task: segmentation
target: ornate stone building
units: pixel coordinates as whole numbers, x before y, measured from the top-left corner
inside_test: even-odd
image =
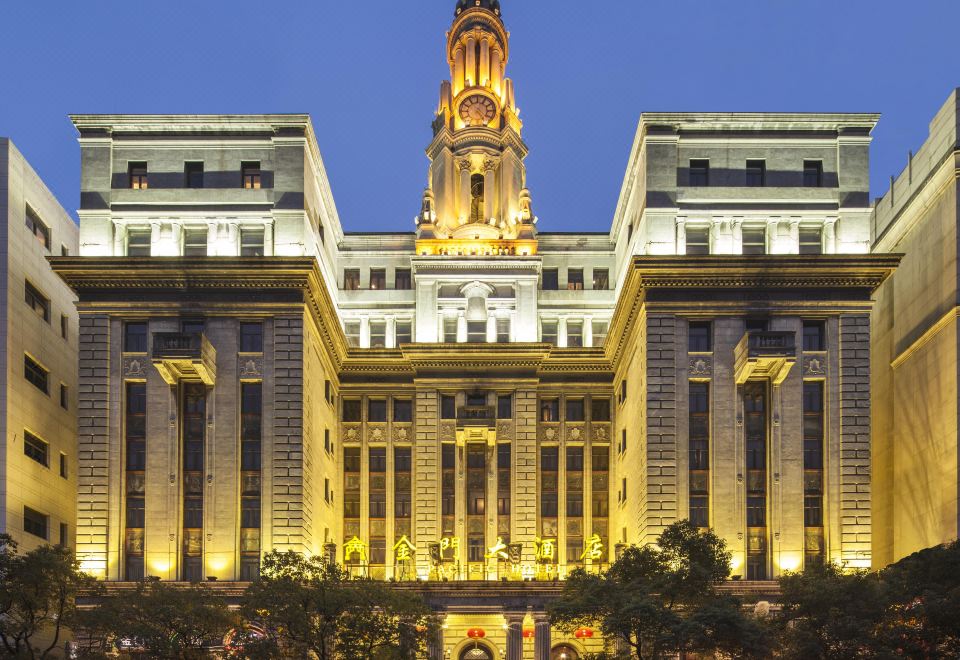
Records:
[[[734,574],[746,592],[805,562],[830,558],[865,567],[871,563],[870,418],[870,314],[872,293],[896,267],[897,258],[869,255],[868,145],[877,116],[836,114],[647,114],[642,117],[612,227],[572,235],[541,232],[525,177],[522,131],[513,82],[506,76],[510,45],[497,0],[459,1],[446,47],[452,80],[443,83],[428,154],[431,169],[415,233],[372,236],[343,233],[308,116],[74,116],[83,155],[80,257],[55,259],[55,268],[80,297],[80,367],[78,552],[85,568],[113,582],[153,575],[169,580],[245,581],[256,575],[262,553],[275,549],[325,554],[359,574],[414,583],[445,618],[444,634],[431,647],[432,658],[522,658],[575,658],[602,643],[551,633],[543,608],[572,568],[603,569],[624,545],[654,542],[663,527],[682,517],[718,531],[731,546]]]

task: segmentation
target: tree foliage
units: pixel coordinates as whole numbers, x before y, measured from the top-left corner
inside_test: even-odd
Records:
[[[224,601],[203,585],[195,584],[186,587],[162,582],[154,577],[138,583],[133,590],[107,596],[101,587],[99,607],[81,613],[81,623],[87,636],[94,640],[97,646],[104,641],[117,645],[124,640],[132,648],[128,655],[167,659],[188,659],[209,657],[208,648],[220,645],[229,631],[239,625],[239,617],[230,611]],[[89,656],[96,649],[86,648]]]
[[[761,622],[745,614],[737,600],[719,593],[716,587],[730,575],[730,557],[723,540],[711,532],[702,533],[688,521],[680,521],[667,528],[660,537],[657,547],[629,547],[607,572],[599,575],[577,570],[568,577],[562,596],[551,606],[551,621],[568,634],[581,626],[599,626],[607,640],[629,650],[630,656],[642,660],[673,657],[679,653],[723,653],[732,657],[765,657],[769,650]]]
[[[274,552],[264,558],[261,579],[251,585],[245,597],[242,609],[245,616],[260,623],[267,630],[267,638],[259,643],[249,645],[244,653],[258,657],[305,657],[312,653],[320,660],[395,660],[417,657],[424,649],[430,612],[418,596],[392,588],[387,584],[366,579],[354,579],[341,567],[328,564],[321,556],[307,557],[294,552],[280,553]]]
[[[5,655],[18,658],[49,658],[63,645],[67,629],[73,624],[76,612],[75,599],[78,591],[92,584],[92,579],[80,572],[71,551],[61,546],[42,546],[23,554],[19,553],[17,544],[7,535],[0,535],[0,641]]]

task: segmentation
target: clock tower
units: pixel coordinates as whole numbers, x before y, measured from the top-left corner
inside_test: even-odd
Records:
[[[529,152],[521,137],[522,124],[516,104],[513,81],[505,76],[509,55],[509,35],[503,24],[499,0],[458,0],[454,21],[447,40],[447,57],[452,79],[442,83],[439,103],[433,126],[434,138],[426,152],[430,161],[429,181],[418,218],[418,254],[424,256],[444,255],[477,256],[513,255],[530,256],[536,254],[536,231],[523,161]]]

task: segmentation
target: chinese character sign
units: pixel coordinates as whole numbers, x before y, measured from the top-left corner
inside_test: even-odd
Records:
[[[399,541],[394,545],[394,553],[395,561],[399,563],[412,561],[415,557],[416,552],[416,548],[406,535],[403,535]]]
[[[601,539],[598,534],[594,534],[591,538],[587,540],[583,554],[580,556],[580,560],[588,559],[594,562],[601,561],[604,556],[604,547]]]
[[[352,561],[355,555],[357,555],[360,562],[367,562],[367,546],[357,537],[355,536],[344,545],[344,558],[346,562]]]
[[[496,559],[500,561],[507,561],[511,558],[507,551],[508,547],[503,541],[503,537],[498,537],[495,545],[489,549],[485,556],[488,559]]]
[[[538,563],[555,563],[556,559],[556,542],[552,539],[535,539],[535,557]]]

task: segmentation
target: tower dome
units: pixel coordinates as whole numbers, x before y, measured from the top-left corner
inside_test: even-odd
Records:
[[[458,17],[463,11],[476,7],[486,9],[491,11],[499,17],[501,15],[500,2],[499,0],[458,0],[455,13]]]

